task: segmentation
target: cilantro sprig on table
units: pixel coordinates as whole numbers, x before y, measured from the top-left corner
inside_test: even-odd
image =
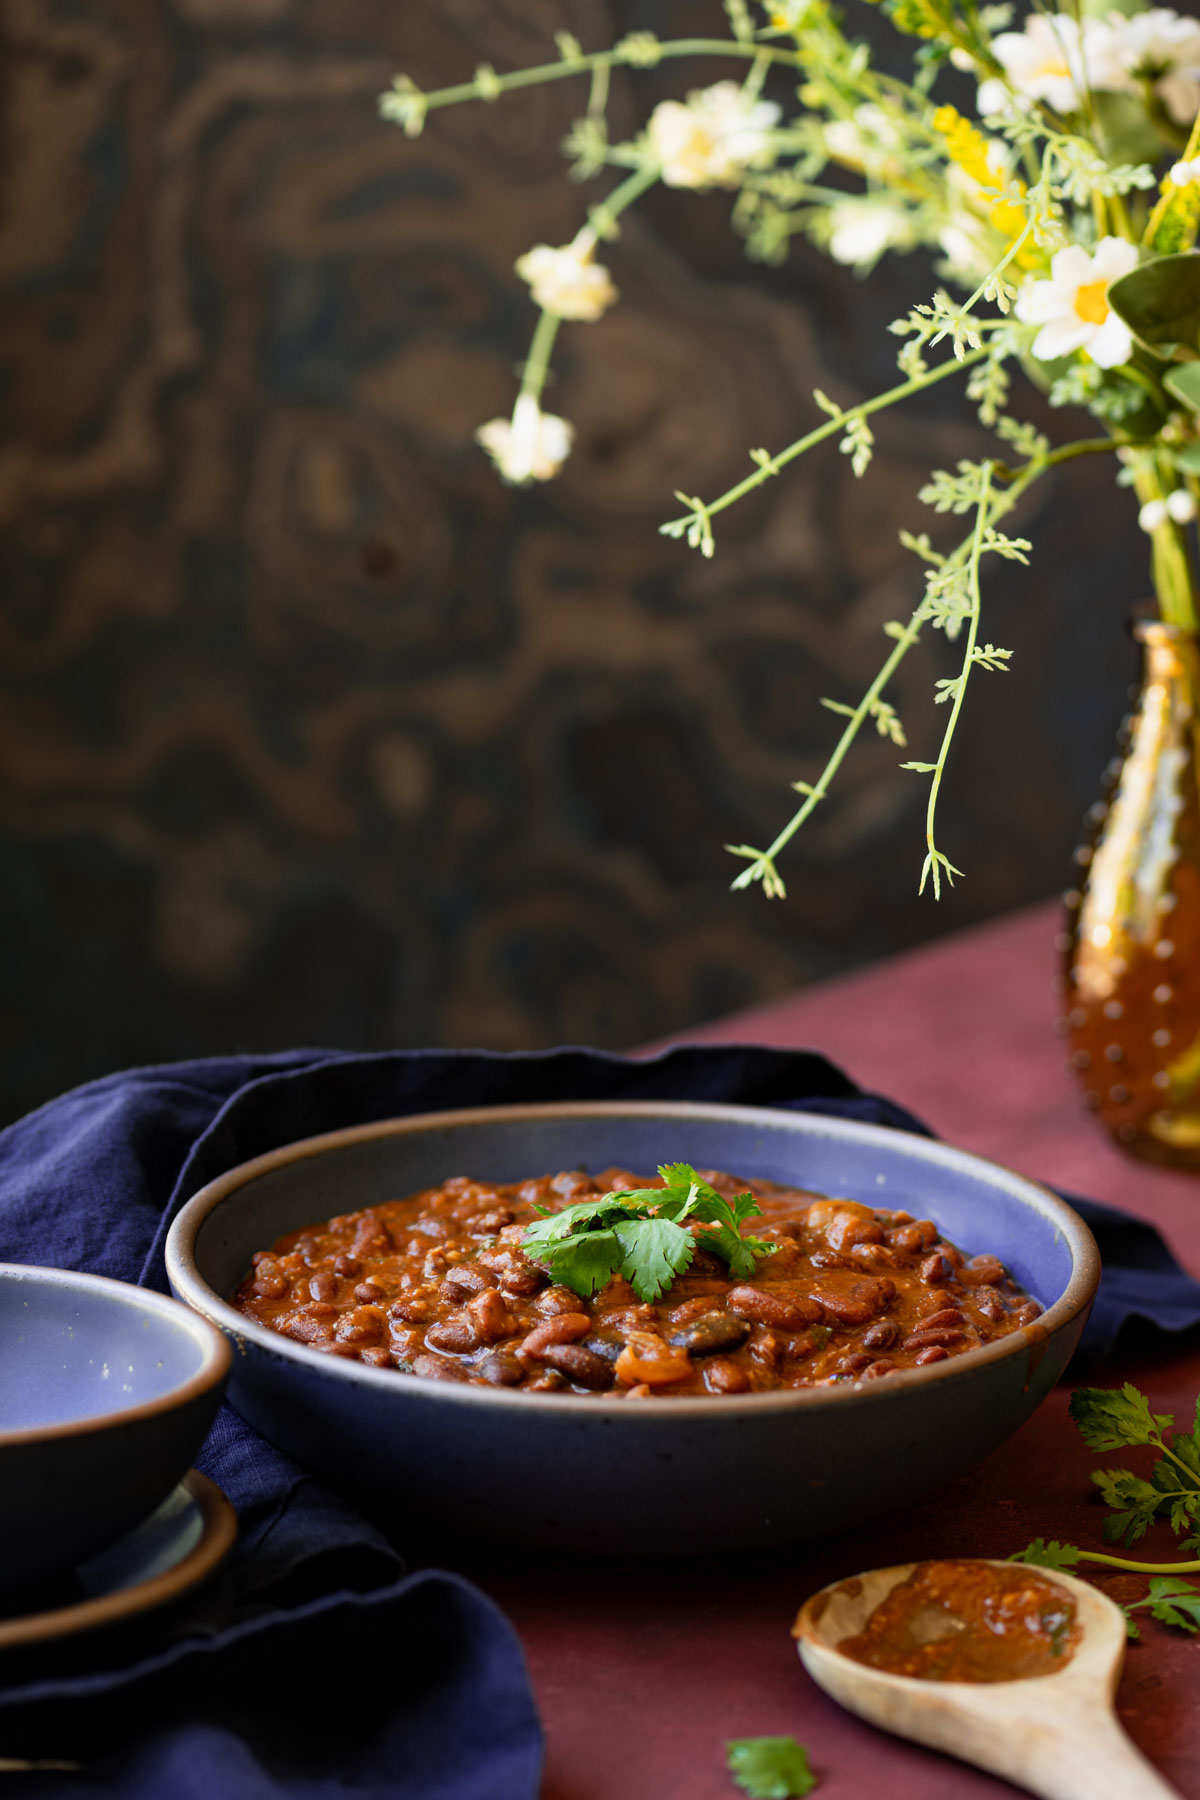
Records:
[[[727,1766],[735,1784],[754,1800],[791,1800],[808,1795],[818,1784],[809,1764],[806,1750],[791,1736],[749,1738],[727,1742]]]
[[[664,1186],[616,1191],[551,1212],[539,1207],[544,1216],[524,1230],[521,1248],[546,1266],[555,1281],[588,1299],[617,1274],[625,1276],[641,1301],[652,1302],[689,1266],[698,1248],[718,1254],[736,1277],[749,1278],[756,1274],[757,1258],[773,1252],[778,1246],[741,1232],[742,1225],[762,1211],[749,1191],[729,1201],[701,1178],[688,1163],[674,1163],[658,1168]]]
[[[1097,1468],[1090,1477],[1111,1511],[1103,1526],[1104,1541],[1131,1547],[1159,1519],[1166,1518],[1181,1541],[1180,1549],[1192,1552],[1192,1560],[1156,1564],[1085,1550],[1072,1544],[1039,1538],[1009,1559],[1052,1569],[1073,1569],[1081,1562],[1091,1562],[1151,1576],[1146,1597],[1124,1608],[1130,1638],[1141,1635],[1130,1613],[1145,1608],[1162,1623],[1193,1633],[1200,1630],[1200,1588],[1180,1577],[1200,1571],[1200,1398],[1191,1432],[1175,1429],[1173,1416],[1152,1413],[1148,1399],[1130,1383],[1118,1389],[1080,1388],[1071,1397],[1069,1412],[1089,1448],[1101,1452],[1130,1448],[1148,1448],[1158,1453],[1147,1479],[1126,1468]]]

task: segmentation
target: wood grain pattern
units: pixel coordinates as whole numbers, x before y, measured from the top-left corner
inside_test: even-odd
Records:
[[[634,25],[718,29],[717,0],[603,6],[591,0],[413,0],[2,0],[0,230],[0,1035],[4,1115],[108,1067],[242,1045],[629,1042],[656,1035],[1043,892],[1056,882],[1133,672],[1120,621],[1144,583],[1139,536],[1098,468],[1061,481],[1076,516],[1026,515],[1040,542],[1032,585],[1002,569],[989,589],[995,639],[1016,649],[1013,675],[979,688],[950,785],[945,840],[970,880],[940,912],[915,898],[923,788],[883,742],[867,744],[791,861],[788,905],[729,895],[724,840],[768,839],[831,739],[819,695],[855,696],[875,666],[882,622],[912,606],[918,574],[895,540],[926,469],[982,442],[959,398],[880,424],[878,464],[861,486],[832,446],[729,519],[712,565],[657,537],[673,488],[710,493],[744,473],[747,445],[781,445],[810,422],[814,384],[848,401],[888,377],[894,345],[878,329],[927,277],[908,263],[860,284],[800,249],[785,271],[753,270],[727,232],[725,198],[658,196],[610,254],[624,302],[598,326],[566,329],[553,403],[578,422],[578,448],[559,483],[530,494],[500,489],[470,438],[476,424],[506,407],[532,319],[510,265],[532,241],[563,241],[586,203],[562,178],[558,144],[581,98],[566,85],[512,103],[439,114],[416,144],[377,119],[374,97],[398,66],[428,85],[541,56],[559,27],[597,44]],[[917,654],[895,694],[921,758],[940,721],[927,705],[944,646]],[[627,128],[680,76],[664,71],[619,82],[614,107]]]

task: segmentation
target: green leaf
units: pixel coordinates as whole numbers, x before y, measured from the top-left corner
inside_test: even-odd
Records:
[[[1072,1394],[1069,1406],[1070,1415],[1088,1446],[1094,1450],[1103,1451],[1132,1446],[1160,1444],[1162,1431],[1171,1427],[1173,1421],[1170,1415],[1151,1415],[1147,1398],[1129,1382],[1120,1389],[1079,1388]]]
[[[1192,411],[1200,413],[1200,361],[1181,364],[1168,370],[1163,377],[1163,386],[1172,397],[1178,400]]]
[[[1181,350],[1195,352],[1200,345],[1200,252],[1187,252],[1152,259],[1114,282],[1108,290],[1108,302],[1128,326],[1140,343],[1160,357],[1171,359]]]
[[[1176,467],[1188,473],[1200,474],[1200,443],[1192,443],[1180,449],[1174,449],[1170,452],[1171,458]]]
[[[623,1261],[623,1250],[613,1229],[584,1233],[564,1242],[552,1245],[545,1252],[543,1257],[555,1281],[586,1299],[597,1293],[618,1271]]]
[[[1075,1567],[1080,1560],[1081,1552],[1076,1546],[1056,1540],[1047,1541],[1038,1536],[1022,1551],[1012,1554],[1007,1560],[1053,1569],[1063,1570]]]
[[[653,1218],[627,1221],[614,1227],[614,1234],[623,1251],[620,1270],[643,1302],[653,1302],[690,1263],[694,1254],[696,1240],[688,1230],[668,1219]]]
[[[613,1195],[606,1195],[552,1212],[526,1227],[522,1241],[524,1247],[538,1247],[547,1246],[586,1228],[609,1224],[624,1215],[624,1209]]]
[[[818,1784],[809,1764],[806,1750],[791,1735],[731,1740],[726,1745],[728,1769],[735,1784],[754,1800],[787,1800],[808,1795]]]
[[[1091,1479],[1099,1489],[1106,1504],[1114,1509],[1112,1516],[1105,1520],[1103,1534],[1106,1542],[1117,1542],[1129,1546],[1136,1542],[1154,1522],[1162,1496],[1152,1484],[1126,1470],[1099,1470],[1092,1473]]]
[[[1150,1579],[1147,1603],[1153,1617],[1159,1621],[1190,1633],[1200,1631],[1200,1591],[1193,1583],[1174,1577],[1159,1577]]]

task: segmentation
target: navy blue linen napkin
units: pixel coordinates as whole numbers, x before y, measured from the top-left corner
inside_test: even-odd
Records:
[[[449,1571],[406,1575],[396,1550],[358,1514],[224,1409],[199,1462],[236,1505],[242,1536],[221,1578],[163,1613],[102,1633],[0,1658],[0,1756],[80,1757],[87,1773],[6,1776],[9,1800],[65,1800],[82,1792],[115,1800],[293,1800],[326,1800],[349,1791],[370,1800],[401,1793],[413,1800],[534,1800],[541,1768],[541,1735],[519,1647],[507,1622],[485,1595]],[[643,1060],[584,1050],[505,1055],[482,1052],[402,1052],[366,1055],[321,1050],[201,1061],[126,1072],[75,1090],[0,1133],[0,1260],[68,1266],[166,1288],[161,1251],[171,1218],[191,1192],[234,1164],[296,1138],[384,1117],[461,1106],[559,1099],[704,1099],[833,1113],[925,1133],[922,1123],[885,1098],[867,1094],[818,1054],[735,1046],[686,1046]],[[1107,1353],[1130,1320],[1171,1333],[1200,1324],[1200,1287],[1177,1267],[1156,1231],[1112,1209],[1074,1200],[1099,1237],[1106,1272],[1082,1348],[1091,1357]]]

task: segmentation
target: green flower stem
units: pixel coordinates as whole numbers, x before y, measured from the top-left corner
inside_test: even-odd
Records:
[[[539,401],[549,375],[549,362],[561,320],[559,315],[547,310],[542,310],[535,328],[528,355],[524,365],[519,397],[531,396],[535,401]]]
[[[906,625],[895,630],[895,646],[858,704],[849,717],[836,746],[815,784],[793,784],[807,796],[801,806],[764,852],[739,873],[730,886],[736,890],[748,888],[755,880],[774,876],[774,892],[782,892],[782,884],[774,870],[775,860],[824,797],[843,760],[908,650],[917,642],[927,614],[923,600]]]
[[[1165,622],[1189,631],[1197,630],[1196,593],[1186,539],[1182,528],[1169,518],[1151,533],[1153,581],[1160,615]],[[1149,452],[1137,455],[1132,464],[1134,490],[1140,503],[1163,499],[1176,485],[1172,471],[1165,476],[1157,455]]]
[[[490,71],[485,77],[419,95],[422,113],[479,99],[493,100],[516,90],[622,66],[650,68],[665,60],[689,57],[713,56],[757,60],[793,68],[803,68],[803,60],[798,53],[755,43],[740,43],[731,39],[694,38],[660,42],[650,46],[634,38],[607,51],[560,59],[553,63],[515,70],[503,75]]]
[[[660,177],[656,165],[637,169],[614,190],[607,200],[591,210],[588,223],[577,236],[577,241],[587,236],[593,244],[597,238],[615,236],[617,218]],[[539,401],[550,373],[550,360],[562,317],[547,309],[541,309],[523,371],[519,397],[531,396]]]
[[[661,169],[657,163],[652,162],[638,167],[604,200],[590,210],[588,226],[584,228],[590,230],[595,238],[608,239],[616,236],[616,221],[629,207],[660,179]]]
[[[984,466],[974,530],[972,534],[968,559],[968,588],[970,603],[967,637],[959,678],[954,690],[950,712],[933,772],[927,804],[926,827],[927,853],[918,891],[923,893],[927,879],[931,877],[935,899],[940,899],[940,873],[944,866],[950,885],[958,872],[936,849],[934,830],[937,802],[951,743],[954,736],[974,659],[981,608],[980,571],[985,526],[991,522],[994,465],[989,461]],[[1005,511],[1011,502],[1006,495]]]
[[[984,346],[959,358],[950,358],[938,367],[834,416],[775,455],[760,462],[755,472],[704,507],[704,514],[708,516],[721,512],[777,474],[789,463],[817,444],[842,430],[855,418],[864,418],[928,388],[952,374],[967,369],[988,355],[988,348]],[[665,522],[659,529],[662,534],[678,538],[697,521],[697,514],[690,514],[682,519]]]
[[[1098,1553],[1079,1551],[1079,1559],[1141,1574],[1154,1575],[1163,1574],[1168,1575],[1200,1572],[1200,1560],[1154,1563],[1144,1562]]]

